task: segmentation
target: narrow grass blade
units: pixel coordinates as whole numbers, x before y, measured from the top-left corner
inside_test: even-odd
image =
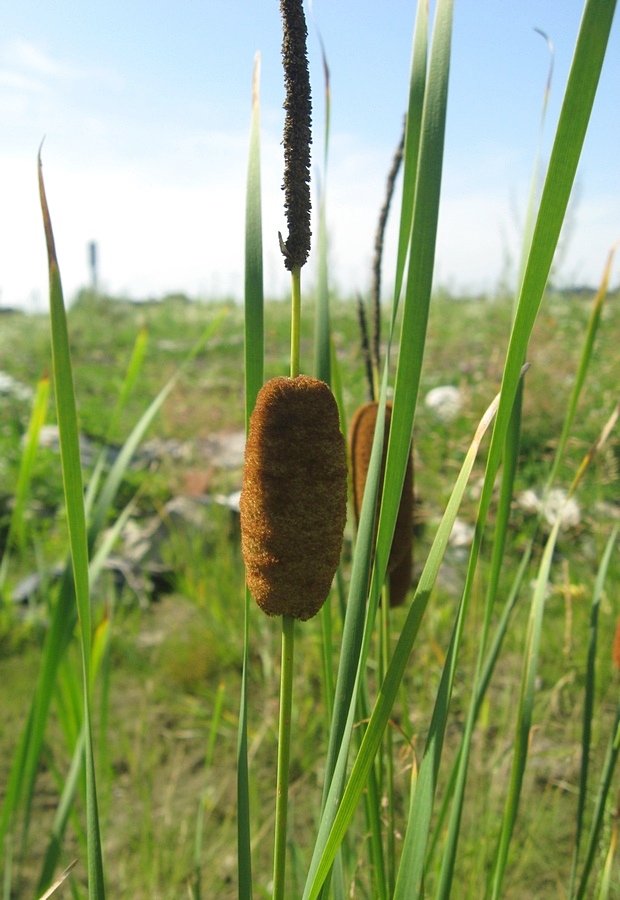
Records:
[[[377,535],[375,576],[379,585],[383,584],[409,455],[424,352],[432,286],[441,184],[451,46],[453,6],[451,0],[440,0],[436,9],[424,102],[411,237],[411,247],[394,392],[392,416],[387,452],[384,483]],[[407,174],[407,149],[405,155],[405,179]]]
[[[316,377],[331,386],[339,406],[341,430],[347,434],[339,370],[331,339],[329,288],[327,213],[327,185],[331,107],[330,73],[323,41],[318,31],[324,78],[325,114],[322,170],[318,181],[318,195],[317,285],[316,292],[314,367]],[[329,601],[322,605],[320,616],[322,631],[321,650],[324,676],[322,682],[326,724],[326,735],[330,733],[334,702],[334,683],[332,626],[333,606]],[[336,878],[334,889],[336,896],[345,896],[345,887],[341,865],[334,869]],[[339,568],[337,577],[339,591],[342,586],[342,573]],[[338,382],[337,388],[332,382]]]
[[[416,590],[411,607],[397,643],[385,678],[381,686],[360,750],[357,755],[343,795],[338,794],[338,780],[342,775],[347,763],[346,742],[338,758],[332,786],[325,809],[332,814],[323,816],[304,893],[303,900],[315,900],[352,817],[367,780],[369,771],[373,763],[428,602],[481,441],[497,410],[500,398],[496,398],[481,421],[463,464],[439,526]],[[347,733],[353,728],[353,711],[351,711],[346,723]]]
[[[457,781],[450,779],[450,789],[446,796],[446,800],[456,784],[448,835],[442,851],[442,867],[437,897],[449,897],[465,788],[470,743],[481,702],[489,682],[524,575],[524,568],[521,564],[497,628],[494,640],[482,670],[480,657],[474,688],[475,700],[470,707],[458,758],[459,773]],[[586,333],[577,373],[554,458],[543,492],[543,503],[534,530],[523,557],[523,562],[530,559],[534,539],[544,515],[544,499],[553,485],[571,431],[589,366],[592,359],[594,343],[600,323],[616,247],[609,254],[601,283],[596,295]],[[520,428],[519,417],[521,408],[520,389],[506,439],[501,491],[496,520],[492,561],[485,607],[485,618],[479,652],[485,651],[489,626],[501,567],[516,465]]]
[[[372,896],[378,900],[387,900],[388,895],[387,888],[385,857],[383,845],[383,831],[381,818],[381,781],[380,764],[370,767],[367,785],[364,794],[364,808],[366,820],[366,836],[365,843],[367,847],[368,865],[369,869],[372,873]],[[371,708],[367,679],[363,678],[360,685],[358,701],[358,719],[360,726],[355,729],[356,744],[358,751],[361,746],[366,725],[370,718]],[[326,895],[325,885],[321,896]]]
[[[66,504],[73,574],[81,636],[83,669],[86,758],[88,861],[88,888],[90,900],[98,900],[105,897],[101,836],[99,822],[90,714],[91,666],[91,623],[88,566],[89,556],[76,408],[65,308],[50,216],[46,198],[39,157],[39,186],[48,254],[50,285],[50,314],[52,338],[52,353],[63,479]]]
[[[550,55],[549,66],[540,119],[537,147],[534,158],[534,164],[530,182],[530,188],[523,232],[523,240],[517,276],[517,290],[515,298],[515,305],[519,293],[529,252],[535,219],[537,200],[539,189],[539,171],[544,128],[553,75],[554,61],[554,47],[548,36],[542,30],[535,28],[535,32],[541,36],[547,43]]]
[[[49,264],[50,286],[50,312],[52,343],[52,353],[63,479],[67,508],[67,514],[78,614],[85,644],[89,648],[84,657],[85,674],[88,680],[90,676],[90,598],[88,572],[88,549],[76,406],[65,308],[50,218],[44,191],[40,160],[39,161],[39,181]]]
[[[437,896],[449,896],[454,859],[448,859],[444,865],[443,857],[449,853],[455,854],[463,799],[460,795],[464,792],[466,776],[467,760],[463,760],[463,754],[469,753],[471,738],[469,730],[473,726],[467,721],[462,741],[444,792],[444,797],[427,855],[426,870],[430,868],[431,862],[437,850],[440,838],[444,833],[444,825],[449,803],[454,797],[445,845],[442,849],[442,868]],[[494,635],[489,645],[477,686],[473,719],[476,722],[491,679],[513,611],[529,567],[534,541],[530,541],[524,552],[512,585],[498,621]],[[457,834],[451,834],[454,829]]]
[[[492,494],[494,475],[498,467],[508,420],[512,411],[521,367],[549,274],[569,200],[605,54],[615,8],[615,0],[588,0],[585,7],[567,85],[521,287],[504,370],[502,395],[488,457],[487,471],[493,478],[486,477],[480,504],[480,524],[484,524]],[[482,536],[476,536],[476,546]]]
[[[253,86],[253,97],[246,196],[245,281],[245,403],[246,434],[258,392],[262,386],[264,374],[264,316],[262,228],[260,162],[260,58],[257,54],[254,65]],[[244,634],[237,751],[237,819],[239,898],[246,900],[252,897],[252,884],[250,795],[247,736],[247,675],[249,655],[249,613],[252,600],[246,585],[244,601]]]
[[[327,754],[322,806],[324,810],[339,754],[342,748],[345,734],[349,729],[349,719],[356,707],[355,687],[363,639],[366,614],[366,603],[370,575],[376,503],[378,492],[385,427],[385,384],[382,402],[379,410],[363,500],[350,580],[350,584],[343,631],[333,713]]]
[[[114,435],[118,422],[130,396],[133,388],[137,380],[143,364],[148,344],[148,332],[144,325],[139,331],[135,341],[132,353],[118,397],[115,407],[107,427],[106,432],[108,439]]]
[[[383,755],[385,774],[384,782],[382,786],[382,794],[386,799],[386,807],[384,815],[386,819],[386,838],[387,882],[389,890],[389,896],[393,897],[394,893],[396,874],[396,849],[395,836],[396,832],[395,811],[394,762],[394,752],[392,736],[392,727],[387,727],[383,744]],[[391,655],[391,620],[388,588],[384,586],[381,602],[380,632],[381,638],[381,681],[385,676],[385,671]]]
[[[109,423],[106,430],[106,438],[89,479],[86,495],[85,504],[87,519],[90,519],[92,509],[100,487],[100,482],[105,468],[107,454],[105,445],[110,442],[116,430],[118,422],[140,372],[146,351],[148,334],[144,326],[139,331],[125,375],[121,390]]]
[[[489,507],[509,421],[514,405],[520,371],[548,278],[571,191],[604,58],[615,7],[615,0],[587,0],[562,107],[520,291],[504,369],[500,404],[489,451],[468,575],[468,586],[473,578]]]
[[[63,872],[59,879],[38,899],[41,900],[49,900],[49,899],[67,879],[77,864],[77,860],[74,860]]]
[[[620,751],[620,705],[619,705],[612,728],[609,742],[596,797],[592,822],[585,853],[583,869],[576,897],[580,900],[585,897],[588,881],[595,858],[606,805],[613,776]]]
[[[198,810],[196,820],[194,847],[194,868],[193,891],[191,895],[191,900],[200,900],[202,893],[201,860],[203,844],[204,828],[204,798],[201,796],[198,803]]]
[[[88,536],[89,548],[92,549],[105,523],[128,467],[143,438],[168,397],[189,365],[220,326],[225,314],[223,311],[205,331],[176,371],[166,383],[141,416],[129,435],[108,474],[93,506],[93,512],[89,522]]]
[[[58,665],[63,658],[74,632],[77,616],[72,568],[69,561],[63,573],[44,645],[39,675],[30,710],[14,757],[3,803],[0,824],[0,847],[4,847],[8,829],[21,803],[23,808],[22,842],[25,842],[29,823],[29,812],[50,705],[55,687]],[[96,497],[94,490],[87,492],[87,500],[93,509],[88,529],[88,553],[93,553],[99,535],[106,522],[127,469],[141,441],[184,370],[221,324],[223,315],[216,318],[193,348],[186,359],[142,415],[131,432]],[[94,584],[105,560],[102,544],[93,557],[90,572],[90,582]],[[109,552],[113,544],[107,540],[105,546]]]
[[[441,898],[450,897],[457,847],[460,831],[472,736],[480,707],[504,636],[525,568],[521,565],[499,627],[491,653],[484,668],[484,655],[502,566],[510,516],[519,445],[523,396],[523,385],[521,381],[512,413],[505,443],[504,461],[494,537],[488,588],[486,593],[485,612],[472,695],[460,748],[445,794],[441,813],[435,831],[434,846],[449,800],[453,796],[448,830],[441,858],[441,867],[436,897]],[[539,32],[547,41],[550,51],[550,62],[540,121],[538,145],[534,162],[517,283],[520,288],[531,242],[538,187],[538,172],[541,144],[553,72],[553,46],[544,33]],[[463,620],[469,601],[469,582],[464,592],[459,618]]]
[[[395,900],[402,900],[419,896],[423,880],[425,855],[428,841],[433,805],[447,722],[457,656],[456,650],[457,642],[455,629],[444,666],[431,721],[428,736],[411,806],[394,896]]]
[[[328,750],[323,796],[324,806],[345,730],[349,710],[356,708],[353,693],[363,637],[374,531],[374,523],[384,438],[384,414],[387,390],[387,377],[389,358],[388,348],[375,433],[356,542],[336,689],[336,700]],[[426,63],[427,19],[421,2],[418,7],[414,40],[414,58],[412,64],[412,79],[409,115],[411,120],[406,141],[404,172],[403,209],[401,216],[401,239],[409,241],[417,174],[418,146],[421,130],[423,100],[426,83]],[[386,543],[391,546],[391,533],[388,540],[384,534],[382,551],[377,545],[377,560],[382,552],[387,563]],[[403,479],[410,440],[410,432],[402,461]],[[391,526],[393,530],[397,506],[393,508]],[[381,585],[386,566],[376,581]],[[387,469],[385,479],[386,486],[391,475]],[[422,366],[420,358],[413,364]],[[395,428],[393,413],[391,430]],[[403,359],[408,354],[403,350]],[[394,411],[397,400],[395,396]]]
[[[205,815],[206,793],[199,797],[194,838],[194,867],[192,900],[199,900],[202,896],[202,865],[201,861],[204,842],[204,833]],[[214,751],[217,737],[220,727],[226,691],[226,684],[222,681],[218,688],[213,707],[204,764],[206,772],[210,768],[213,762]]]
[[[66,828],[73,806],[83,768],[85,752],[86,730],[84,721],[82,721],[74,746],[70,767],[65,779],[59,802],[55,814],[50,837],[37,887],[37,895],[46,890],[50,885],[63,849],[63,842]],[[96,630],[93,643],[92,676],[93,683],[102,664],[110,638],[110,620],[106,619]]]
[[[18,547],[22,548],[25,540],[25,511],[27,496],[32,477],[33,468],[38,448],[41,429],[46,420],[49,401],[50,382],[48,377],[44,377],[38,382],[31,417],[26,435],[25,444],[20,463],[14,504],[7,545],[14,539]]]
[[[618,824],[616,819],[613,824],[609,846],[604,865],[600,884],[600,888],[598,896],[598,900],[608,900],[610,895],[614,856],[617,844],[618,834]]]
[[[76,665],[75,660],[66,655],[60,664],[56,687],[55,700],[55,711],[69,751],[71,751],[77,739],[83,720],[83,699],[80,680]]]
[[[535,691],[535,685],[544,610],[552,560],[562,520],[562,509],[558,514],[544,549],[534,590],[524,654],[524,663],[517,715],[512,767],[505,810],[502,822],[502,827],[491,880],[491,897],[496,900],[500,895],[508,857],[508,851],[514,829],[529,746],[530,731],[532,722]],[[589,463],[608,438],[620,415],[620,404],[618,404],[603,429],[600,436],[585,457],[574,478],[566,500],[572,497]]]
[[[595,340],[600,326],[603,308],[606,298],[616,249],[619,244],[615,244],[609,252],[601,281],[595,297],[587,327],[578,369],[553,463],[548,479],[546,495],[554,480],[560,463],[563,457],[564,450],[573,425],[579,402],[589,367],[593,357]]]
[[[419,4],[415,30],[409,117],[405,147],[404,181],[400,233],[406,248],[412,246],[391,426],[375,556],[375,566],[370,596],[378,598],[385,573],[410,445],[432,279],[444,133],[452,12],[452,2],[440,2],[437,8],[428,82],[426,76],[427,18],[423,3]],[[336,700],[328,750],[323,796],[323,814],[306,887],[306,893],[320,859],[326,835],[331,825],[342,789],[348,746],[356,702],[356,685],[363,667],[376,607],[376,598],[366,608],[374,532],[375,513],[384,438],[384,418],[391,339],[395,329],[393,319],[378,410],[377,422],[355,549],[336,691]]]
[[[443,669],[424,753],[411,803],[401,858],[395,896],[402,899],[419,895],[423,881],[424,869],[439,768],[443,747],[450,702],[467,607],[467,594],[463,593],[449,649]],[[444,890],[448,896],[451,877],[451,856],[455,853],[460,821],[460,807],[458,792],[457,801],[453,806],[445,856],[440,877],[439,896]],[[471,703],[465,733],[460,750],[460,766],[455,777],[457,789],[464,789],[464,783],[468,748],[467,731],[472,731],[477,711],[476,703]],[[506,528],[516,460],[516,450],[515,446],[513,465],[507,470],[503,493],[506,497],[500,519],[505,519],[497,541],[502,542],[501,531]]]
[[[412,56],[405,138],[403,172],[403,182],[396,269],[392,327],[394,327],[410,246],[422,129],[422,122],[427,76],[429,24],[428,19],[428,4],[424,2],[417,2],[414,28]]]
[[[619,526],[616,526],[608,539],[597,574],[592,601],[589,642],[584,693],[584,707],[582,739],[579,795],[576,819],[576,832],[571,879],[570,898],[574,897],[581,841],[584,825],[584,816],[587,796],[592,724],[594,713],[596,661],[598,634],[598,616],[608,569],[614,547],[618,536]],[[589,868],[585,864],[579,889],[584,890],[589,874]]]
[[[89,572],[91,584],[96,583],[114,547],[124,528],[135,509],[136,498],[134,498],[118,516],[112,525],[106,531],[102,540],[98,543],[97,548],[90,561]]]
[[[514,742],[514,754],[506,807],[503,819],[499,845],[495,860],[492,884],[492,898],[499,898],[518,808],[529,743],[535,691],[535,683],[545,602],[552,560],[562,519],[558,517],[546,544],[538,574],[532,602],[524,655],[524,663]]]
[[[72,567],[68,562],[61,580],[44,646],[39,676],[31,708],[13,762],[2,809],[0,824],[0,846],[3,846],[8,827],[21,802],[24,809],[22,841],[25,841],[29,820],[29,811],[50,704],[55,687],[57,668],[65,653],[74,632],[77,616]],[[90,485],[87,500],[94,509],[88,528],[88,550],[92,553],[100,532],[104,525],[130,462],[145,434],[184,370],[220,325],[223,315],[216,318],[193,348],[186,359],[137,422],[110,471],[96,499]],[[103,564],[104,558],[100,547],[91,566],[90,580],[94,583]]]
[[[510,417],[513,413],[518,375],[540,303],[565,213],[604,55],[615,3],[608,3],[603,14],[597,13],[592,7],[600,8],[603,4],[587,4],[575,54],[535,228],[529,248],[504,373],[499,410],[491,442],[464,595],[467,602],[471,591],[484,528]],[[569,411],[566,428],[572,424]],[[468,762],[464,756],[461,764]],[[592,56],[592,68],[588,61]]]
[[[458,757],[456,770],[444,799],[444,805],[454,789],[449,825],[442,853],[441,867],[436,897],[441,898],[450,897],[454,865],[460,830],[472,737],[480,706],[507,627],[510,613],[522,580],[518,573],[511,595],[512,600],[503,619],[503,627],[497,631],[494,653],[490,656],[491,670],[487,664],[485,673],[485,655],[493,611],[502,568],[507,537],[517,465],[521,420],[523,385],[521,381],[507,433],[490,569],[476,670],[468,712]],[[456,636],[457,655],[470,598],[469,581],[462,597]],[[519,573],[525,572],[520,566]]]
[[[25,515],[27,498],[32,476],[33,468],[38,448],[40,431],[46,419],[48,406],[50,382],[48,377],[44,377],[38,383],[25,440],[25,444],[21,457],[15,495],[15,499],[6,540],[6,548],[0,564],[0,602],[8,568],[11,549],[14,545],[23,550],[25,542]]]

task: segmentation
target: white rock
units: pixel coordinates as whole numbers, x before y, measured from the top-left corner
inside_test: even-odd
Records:
[[[550,491],[544,507],[544,516],[549,525],[553,526],[559,515],[560,519],[560,526],[563,530],[576,527],[580,524],[581,518],[580,507],[577,501],[573,498],[567,499],[567,492],[560,488],[555,488]]]
[[[579,503],[573,498],[568,499],[566,490],[559,488],[555,488],[550,491],[543,508],[543,501],[535,491],[531,489],[525,491],[518,497],[518,505],[526,514],[535,515],[543,511],[544,518],[548,525],[552,527],[560,515],[561,529],[565,530],[579,526],[581,519],[581,513]]]
[[[468,548],[472,545],[475,533],[475,527],[471,524],[459,518],[456,518],[450,535],[449,542],[452,547],[457,548]]]
[[[22,383],[6,372],[0,370],[0,394],[12,396],[21,401],[27,401],[31,399],[33,395],[33,391],[31,387]]]
[[[533,515],[537,514],[541,508],[541,500],[533,489],[528,489],[520,494],[517,501],[519,506],[526,514]]]
[[[458,418],[461,412],[463,404],[463,399],[461,391],[456,387],[449,385],[443,385],[435,388],[429,391],[425,398],[425,404],[427,408],[431,410],[437,419],[444,424],[449,424]]]

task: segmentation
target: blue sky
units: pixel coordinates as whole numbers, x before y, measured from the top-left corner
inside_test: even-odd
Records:
[[[262,148],[266,293],[284,292],[288,281],[277,246],[277,230],[286,231],[282,206],[282,81],[278,0],[73,0],[25,0],[0,6],[0,304],[42,309],[46,300],[46,269],[36,181],[36,154],[44,136],[43,164],[66,296],[88,282],[86,243],[98,241],[102,286],[138,298],[179,290],[198,297],[241,295],[243,275],[243,217],[253,58],[261,52]],[[456,0],[444,176],[435,281],[456,292],[492,290],[516,262],[549,62],[548,45],[533,29],[544,29],[555,45],[555,69],[543,145],[543,160],[548,157],[582,10],[581,0]],[[390,161],[399,136],[406,100],[415,3],[402,0],[314,0],[309,23],[315,130],[314,160],[322,161],[323,79],[316,28],[320,28],[331,69],[332,125],[328,179],[328,210],[332,282],[344,294],[368,290],[374,231]],[[616,20],[584,151],[558,272],[564,282],[597,283],[610,247],[620,236],[620,29]],[[384,278],[388,284],[393,240],[388,247]],[[304,277],[313,280],[313,257]]]

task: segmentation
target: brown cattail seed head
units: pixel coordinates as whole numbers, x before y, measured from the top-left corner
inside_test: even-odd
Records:
[[[290,271],[296,266],[303,266],[309,254],[311,233],[310,226],[311,203],[310,194],[310,158],[312,106],[306,44],[307,30],[302,0],[280,0],[283,28],[282,53],[286,93],[284,105],[285,117],[283,141],[285,158],[285,166],[283,186],[288,229],[288,237],[285,243],[281,241],[286,266]]]
[[[327,383],[302,375],[295,378],[280,377],[270,380],[260,390],[250,422],[240,503],[242,549],[249,589],[261,609],[269,615],[286,615],[305,621],[317,614],[327,597],[340,559],[347,504],[347,471],[345,441],[340,429],[337,405]]]
[[[413,525],[413,468],[411,452],[407,464],[400,503],[388,562],[387,571],[390,576],[391,606],[401,605],[411,584]],[[359,520],[372,448],[378,409],[378,403],[374,401],[365,404],[356,411],[351,424],[350,433],[350,444],[352,475],[353,501],[356,524]],[[387,451],[387,441],[391,419],[392,408],[389,402],[386,406],[386,428],[378,500],[379,504],[382,489]]]
[[[404,602],[412,582],[413,552],[411,544],[401,562],[389,572],[390,598],[390,607],[396,607],[401,606]]]

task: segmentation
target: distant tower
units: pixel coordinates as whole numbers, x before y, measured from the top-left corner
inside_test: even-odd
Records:
[[[97,294],[98,290],[98,244],[94,241],[90,241],[88,244],[88,255],[91,283],[91,289],[93,294]]]

